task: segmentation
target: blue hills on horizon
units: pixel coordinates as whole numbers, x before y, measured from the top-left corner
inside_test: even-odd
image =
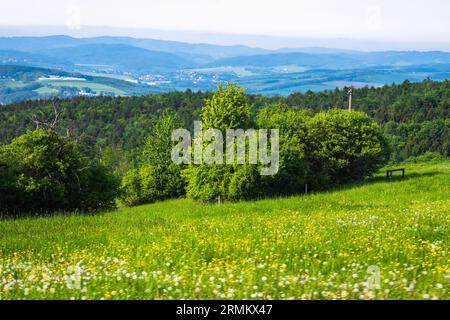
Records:
[[[207,44],[197,44],[172,41],[149,39],[138,39],[130,37],[118,37],[108,36],[88,38],[76,38],[68,36],[48,36],[46,37],[0,37],[0,51],[4,60],[8,51],[13,55],[21,52],[22,57],[28,55],[32,60],[39,55],[39,63],[47,56],[49,63],[55,59],[69,63],[99,63],[108,64],[112,58],[116,64],[126,64],[128,59],[136,60],[135,64],[145,70],[157,68],[176,69],[191,67],[195,68],[206,66],[270,66],[293,65],[321,68],[343,69],[370,66],[402,66],[440,64],[450,64],[450,53],[441,51],[382,51],[366,52],[351,50],[315,47],[299,48],[288,48],[271,50],[240,45],[226,46]]]

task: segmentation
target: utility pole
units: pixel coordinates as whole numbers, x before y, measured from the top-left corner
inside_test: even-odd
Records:
[[[353,90],[351,87],[348,92],[349,98],[349,104],[348,109],[350,113],[352,110],[352,100]]]

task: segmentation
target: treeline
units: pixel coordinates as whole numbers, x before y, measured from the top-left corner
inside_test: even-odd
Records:
[[[384,86],[380,88],[363,88],[355,90],[353,99],[355,109],[366,113],[378,123],[383,125],[390,121],[397,122],[419,122],[450,118],[450,81],[437,82],[429,80],[426,80],[420,83],[412,83],[406,80],[403,84],[397,85]],[[286,103],[290,106],[300,106],[316,112],[327,110],[336,107],[343,107],[347,106],[348,102],[347,90],[338,90],[314,93],[310,92],[303,94],[292,94],[286,98]]]
[[[131,162],[135,161],[135,152],[142,148],[142,142],[152,131],[155,123],[164,110],[168,108],[176,112],[183,126],[192,129],[193,121],[200,119],[200,113],[206,99],[211,98],[211,93],[203,92],[193,92],[189,90],[185,92],[175,92],[139,97],[118,97],[76,98],[68,100],[42,101],[27,101],[22,103],[0,107],[0,144],[10,143],[14,138],[36,127],[34,119],[44,119],[52,116],[54,103],[60,112],[60,133],[64,135],[68,132],[80,142],[96,148],[92,152],[107,154],[107,161],[118,161],[118,166],[123,165],[126,159],[117,159],[125,156]],[[447,157],[450,153],[450,81],[436,82],[428,80],[421,83],[411,83],[407,81],[400,85],[385,86],[381,88],[365,88],[354,90],[354,109],[366,113],[383,127],[392,148],[392,161],[400,161],[429,152],[436,152]],[[285,97],[268,97],[256,95],[246,95],[246,99],[252,107],[252,121],[256,121],[256,114],[261,108],[278,103],[293,107],[309,110],[316,113],[334,108],[345,109],[348,103],[347,89],[334,91],[298,93]]]

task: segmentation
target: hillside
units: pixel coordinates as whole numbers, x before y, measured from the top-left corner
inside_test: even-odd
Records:
[[[41,52],[47,49],[53,49],[86,45],[93,44],[98,44],[115,45],[122,44],[154,51],[169,52],[181,54],[188,54],[197,55],[211,61],[211,60],[233,56],[248,55],[269,52],[267,50],[240,45],[228,46],[224,46],[201,43],[190,43],[153,39],[140,39],[129,37],[117,37],[107,36],[87,38],[75,38],[67,36],[49,36],[45,37],[16,37],[0,38],[0,49],[4,49],[35,52]]]
[[[57,58],[62,57],[75,65],[94,65],[103,66],[104,69],[110,69],[123,72],[142,72],[169,69],[180,69],[193,66],[194,64],[183,58],[169,53],[157,51],[153,51],[122,44],[88,44],[79,46],[63,48],[57,48],[44,51],[46,55]]]
[[[450,227],[448,217],[450,213],[450,161],[406,165],[407,178],[386,181],[384,171],[367,181],[330,192],[289,198],[221,205],[199,205],[186,200],[176,200],[91,216],[75,215],[0,221],[0,299],[259,299],[448,299],[448,252]],[[380,289],[368,288],[369,267],[380,269]]]
[[[157,87],[152,87],[137,83],[128,77],[121,77],[108,74],[94,73],[90,73],[86,74],[77,72],[64,71],[60,69],[44,68],[20,65],[0,65],[0,105],[13,103],[25,100],[51,99],[55,97],[66,98],[81,96],[95,97],[98,96],[122,96],[141,95],[157,93],[163,91]]]

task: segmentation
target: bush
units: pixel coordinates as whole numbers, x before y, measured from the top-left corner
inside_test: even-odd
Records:
[[[58,135],[53,131],[41,130],[31,131],[13,140],[11,144],[0,147],[0,212],[6,214],[45,213],[51,213],[57,211],[69,211],[78,210],[83,211],[107,209],[114,207],[117,190],[117,183],[114,177],[108,173],[107,169],[98,162],[90,159],[83,153],[81,147],[76,143]]]
[[[228,199],[228,188],[233,174],[233,170],[232,166],[224,165],[199,165],[197,166],[191,166],[186,170],[184,172],[184,176],[187,182],[186,191],[188,197],[194,200],[205,202],[216,201],[219,195],[224,200]]]
[[[132,169],[127,172],[121,182],[121,201],[128,206],[132,206],[180,196],[185,195],[185,183],[181,175],[182,167],[172,163],[171,152],[174,144],[171,140],[172,131],[179,128],[181,124],[177,116],[173,113],[169,111],[165,111],[157,123],[155,124],[151,135],[146,138],[142,163],[140,167],[136,169]]]
[[[386,163],[389,157],[389,147],[380,127],[363,112],[351,112],[336,109],[323,113],[319,113],[311,119],[308,125],[308,158],[311,165],[311,174],[309,179],[315,187],[324,188],[334,184],[346,182],[369,176],[377,171],[380,167]]]
[[[417,163],[424,162],[441,161],[445,159],[446,158],[439,153],[435,152],[427,152],[424,154],[419,156],[413,157],[408,158],[405,162],[408,163]]]
[[[260,111],[257,117],[257,124],[259,128],[268,129],[280,129],[280,165],[278,174],[274,176],[264,177],[264,193],[273,195],[298,193],[300,189],[303,190],[309,173],[309,164],[306,158],[306,153],[308,125],[311,115],[309,111],[298,109],[290,109],[286,106],[282,105],[275,105],[264,108]]]
[[[260,110],[256,118],[257,129],[279,129],[280,135],[279,172],[273,176],[260,176],[260,165],[192,165],[186,173],[188,197],[205,202],[216,200],[219,195],[225,200],[240,200],[263,196],[303,193],[306,183],[311,190],[325,189],[337,184],[359,179],[374,174],[389,158],[389,149],[380,127],[365,114],[360,112],[349,112],[345,110],[332,110],[326,113],[320,113],[314,116],[308,111],[283,105],[273,105]],[[208,124],[207,129],[214,125],[223,132],[227,129],[244,128],[250,122],[247,117],[250,113],[250,108],[245,102],[242,90],[234,85],[225,88],[219,86],[219,90],[207,104],[203,110],[203,122]],[[236,102],[238,107],[233,107]]]
[[[239,200],[251,198],[260,193],[259,170],[257,165],[242,166],[236,164],[192,165],[183,173],[187,183],[187,196],[192,199],[204,202],[216,201],[220,195],[223,200]],[[218,90],[211,99],[207,100],[205,105],[202,110],[202,115],[203,131],[212,128],[220,130],[225,138],[227,129],[247,129],[250,123],[251,113],[251,108],[247,101],[243,88],[233,84],[229,84],[226,86],[219,85]],[[224,164],[226,159],[224,154]]]

